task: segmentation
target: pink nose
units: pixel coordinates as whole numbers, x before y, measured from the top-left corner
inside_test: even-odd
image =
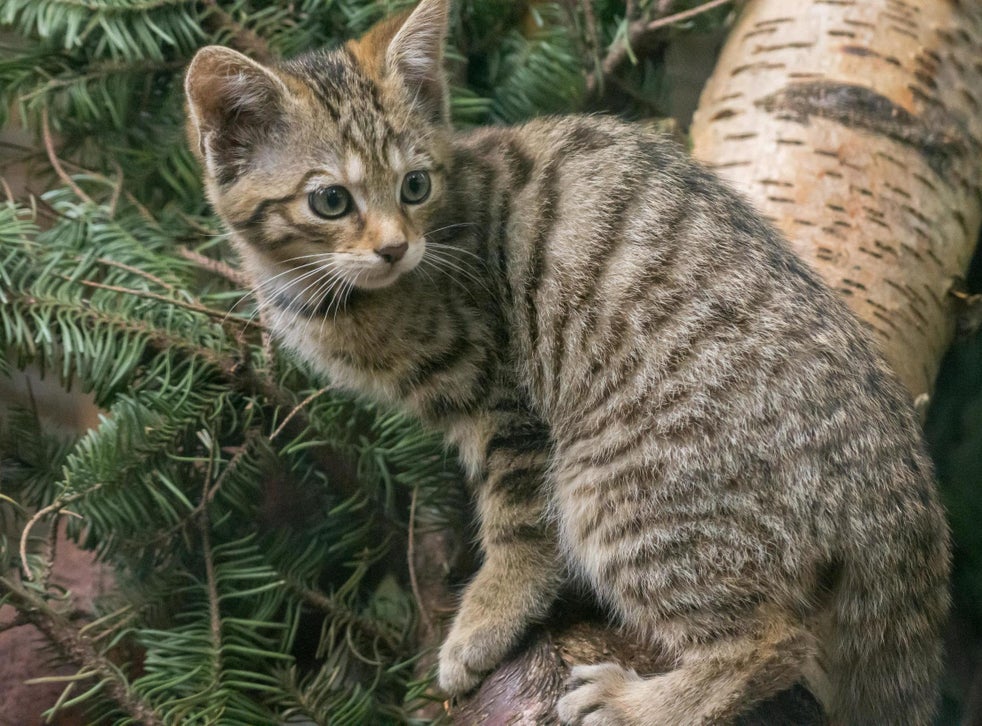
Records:
[[[402,259],[408,249],[408,243],[405,241],[395,243],[389,243],[375,250],[375,253],[379,256],[386,262],[392,264]]]

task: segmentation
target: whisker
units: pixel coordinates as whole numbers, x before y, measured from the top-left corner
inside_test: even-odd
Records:
[[[474,222],[462,222],[448,225],[427,232],[423,235],[426,237],[451,229],[470,226],[476,227],[478,224]]]
[[[440,256],[437,250],[433,250],[430,258],[433,263],[438,263],[443,266],[444,271],[453,271],[465,277],[481,287],[489,296],[494,297],[492,290],[487,285],[485,280],[477,273],[477,271],[467,267],[464,260],[455,260],[445,256]],[[448,275],[452,278],[452,274]]]

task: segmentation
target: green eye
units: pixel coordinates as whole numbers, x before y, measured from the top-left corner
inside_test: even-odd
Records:
[[[418,170],[407,173],[403,180],[401,190],[401,198],[404,203],[411,204],[419,204],[426,200],[429,196],[431,187],[429,174],[426,171]]]
[[[343,186],[334,185],[314,190],[308,194],[308,203],[311,210],[320,217],[328,219],[334,219],[345,215],[350,211],[352,204],[350,193]]]

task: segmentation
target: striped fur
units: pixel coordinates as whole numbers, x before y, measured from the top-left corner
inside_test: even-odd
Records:
[[[758,700],[804,678],[838,724],[927,724],[933,714],[941,657],[939,632],[947,610],[948,534],[910,403],[851,315],[750,208],[676,148],[638,128],[600,117],[571,117],[457,134],[448,129],[442,62],[447,0],[424,0],[411,15],[384,22],[360,41],[267,68],[223,48],[202,49],[188,72],[192,140],[204,159],[209,197],[228,225],[270,323],[283,342],[342,384],[403,408],[444,431],[474,479],[485,561],[466,593],[440,659],[440,685],[450,693],[466,692],[514,646],[530,622],[544,617],[565,578],[581,579],[640,638],[660,641],[678,654],[679,668],[648,679],[609,664],[577,668],[558,716],[574,724],[685,724],[726,722]],[[320,220],[308,207],[307,193],[333,183],[349,187],[357,207],[342,219]],[[400,203],[399,181],[414,168],[430,172],[431,196],[421,204]],[[405,258],[380,262],[380,245],[406,242]]]

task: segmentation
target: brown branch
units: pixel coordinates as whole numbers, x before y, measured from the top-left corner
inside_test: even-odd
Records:
[[[416,604],[425,629],[430,630],[433,625],[421,594],[416,571],[415,554],[415,531],[416,511],[418,495],[418,487],[414,487],[412,494],[408,526],[407,560],[411,587]]]
[[[309,395],[292,409],[274,431],[270,434],[269,439],[272,442],[283,430],[292,419],[304,408],[317,398],[335,387],[331,385],[328,385]]]
[[[50,128],[47,107],[42,108],[42,134],[45,148],[50,163],[52,167],[61,180],[70,187],[75,194],[81,199],[94,205],[95,203],[72,179],[64,169],[56,153]]]
[[[600,78],[592,74],[587,80],[587,92],[591,95],[597,92],[605,81],[611,77],[628,56],[632,48],[660,29],[690,19],[734,0],[709,0],[700,5],[690,9],[652,20],[641,19],[630,21],[623,38],[611,46],[600,67]]]
[[[236,319],[228,313],[212,309],[199,304],[186,302],[162,295],[146,291],[142,291],[124,287],[105,284],[83,279],[75,279],[65,275],[57,275],[61,278],[89,287],[111,291],[136,297],[160,301],[196,312],[218,319],[223,322]],[[263,328],[263,322],[250,321],[250,324]]]
[[[253,30],[244,26],[229,13],[218,5],[217,0],[205,0],[205,4],[208,8],[205,23],[212,31],[223,31],[229,34],[229,46],[244,53],[260,63],[265,63],[273,60],[273,55],[267,42]]]
[[[72,502],[101,487],[100,484],[84,492],[75,494],[61,500],[57,500],[37,511],[27,522],[21,533],[19,544],[19,553],[23,572],[28,580],[35,580],[34,575],[29,566],[27,558],[27,544],[31,531],[36,524],[47,515],[59,511]]]
[[[130,265],[106,258],[100,257],[96,261],[101,264],[108,266],[115,267],[139,276],[161,286],[172,292],[176,291],[175,287],[166,282],[160,278],[152,274]]]
[[[117,175],[117,179],[113,187],[113,191],[109,205],[109,217],[114,219],[119,199],[123,190],[124,182],[124,172],[116,159],[112,159],[112,164]]]
[[[106,682],[109,694],[134,721],[145,726],[165,726],[163,721],[152,706],[131,690],[119,668],[97,650],[90,639],[82,635],[63,614],[55,610],[41,597],[21,587],[16,582],[0,576],[0,586],[10,594],[12,603],[21,615],[37,628],[67,658],[82,668],[91,669]]]
[[[206,270],[226,279],[239,287],[248,288],[250,285],[248,278],[242,273],[229,265],[218,260],[213,259],[187,248],[182,247],[177,249],[179,255]]]
[[[290,578],[286,578],[285,582],[290,589],[306,603],[330,617],[340,618],[354,626],[372,641],[380,640],[392,653],[400,653],[399,643],[390,634],[379,628],[371,621],[358,615],[339,603],[333,598],[319,591],[309,588]]]

